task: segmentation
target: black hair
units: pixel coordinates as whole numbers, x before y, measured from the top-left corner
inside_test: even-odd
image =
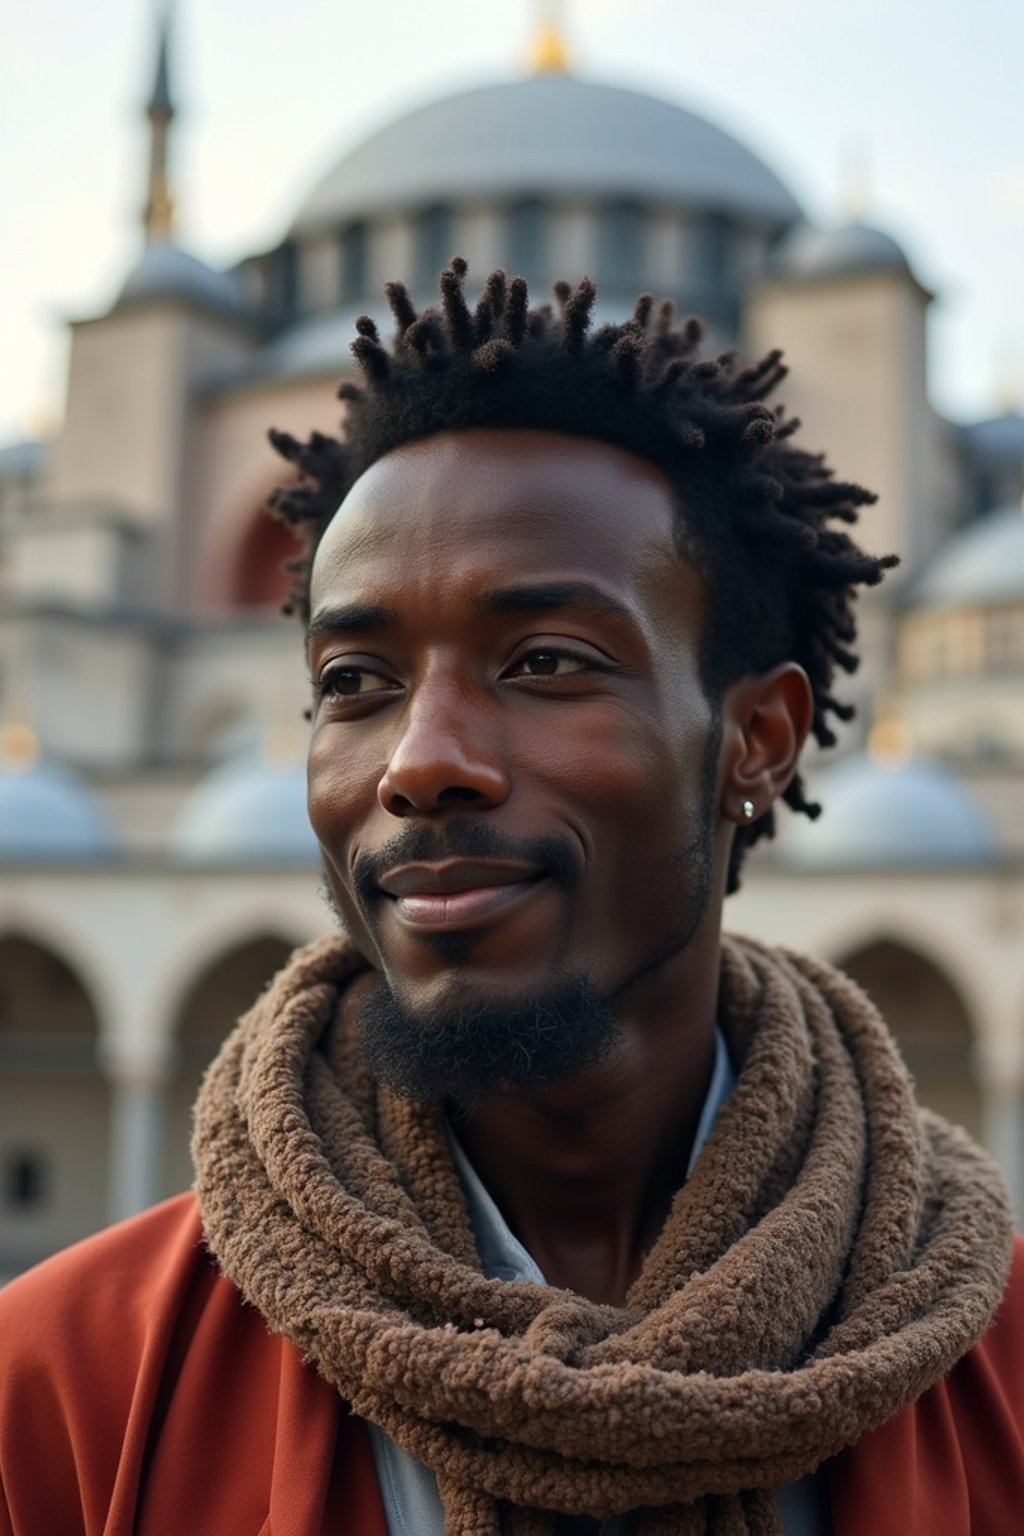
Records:
[[[547,429],[612,443],[651,461],[665,473],[675,491],[679,553],[697,564],[709,585],[710,615],[701,656],[702,677],[711,697],[719,700],[728,683],[791,659],[805,668],[814,694],[813,733],[822,747],[836,742],[830,719],[850,720],[855,711],[831,693],[836,667],[851,674],[856,669],[854,603],[858,585],[875,585],[897,558],[866,555],[845,530],[875,496],[858,485],[837,481],[822,457],[793,446],[799,420],[763,403],[787,373],[777,350],[748,365],[731,350],[713,358],[700,356],[703,325],[692,316],[677,324],[672,304],[641,295],[629,320],[590,330],[597,290],[590,279],[553,285],[556,303],[530,308],[526,280],[494,271],[473,310],[465,295],[466,262],[456,257],[440,277],[440,307],[416,311],[405,285],[391,282],[385,289],[396,327],[390,346],[385,346],[371,317],[359,317],[353,347],[364,381],[343,383],[337,394],[347,405],[343,439],[315,432],[306,443],[274,429],[270,441],[300,474],[297,483],[274,492],[269,505],[299,534],[303,552],[288,565],[296,580],[286,610],[309,622],[309,574],[319,540],[348,491],[366,468],[402,444],[441,432],[480,426]],[[735,890],[745,849],[776,829],[770,808],[735,835],[727,889]],[[792,809],[816,818],[821,808],[807,799],[798,773],[782,797]]]

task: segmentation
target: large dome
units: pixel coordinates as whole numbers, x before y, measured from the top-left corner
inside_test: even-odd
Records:
[[[564,75],[544,74],[465,91],[414,110],[371,135],[342,158],[299,210],[292,233],[300,236],[377,213],[473,199],[565,196],[638,199],[688,205],[772,225],[787,224],[801,216],[792,194],[756,155],[716,126],[680,107],[642,93]]]

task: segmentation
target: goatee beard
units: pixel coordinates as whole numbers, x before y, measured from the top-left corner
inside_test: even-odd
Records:
[[[363,1004],[360,1016],[364,1054],[373,1075],[401,1096],[424,1102],[446,1102],[467,1112],[484,1101],[536,1096],[546,1086],[597,1063],[615,1047],[621,1037],[612,1005],[585,976],[571,976],[548,991],[531,997],[489,998],[460,992],[456,984],[449,999],[432,1018],[408,1009],[382,978]]]
[[[678,872],[679,890],[669,898],[666,929],[636,970],[608,996],[585,973],[571,974],[534,995],[490,996],[461,984],[457,968],[467,936],[456,934],[434,943],[452,961],[454,975],[445,1000],[428,1016],[410,1009],[380,975],[359,1013],[364,1054],[372,1074],[402,1097],[470,1110],[485,1101],[537,1096],[544,1088],[599,1063],[622,1039],[616,1011],[631,989],[688,947],[708,911],[713,885],[713,812],[722,724],[718,716],[706,748],[693,838],[688,845],[663,861]],[[572,893],[583,875],[573,846],[563,837],[512,841],[475,817],[463,816],[443,826],[408,826],[383,850],[357,861],[354,884],[369,926],[373,929],[380,898],[378,878],[392,864],[411,859],[437,860],[446,857],[519,858],[546,871]],[[322,892],[344,929],[344,919],[326,876]]]

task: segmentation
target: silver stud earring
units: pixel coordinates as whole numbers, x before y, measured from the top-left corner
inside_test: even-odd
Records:
[[[749,799],[745,799],[742,803],[742,811],[744,818],[748,821],[752,820],[755,815],[756,808],[753,802]]]

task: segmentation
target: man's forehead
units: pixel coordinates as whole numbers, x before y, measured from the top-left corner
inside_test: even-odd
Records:
[[[516,429],[475,429],[412,442],[381,458],[357,480],[323,536],[313,569],[314,602],[319,582],[339,572],[403,550],[427,563],[465,557],[470,544],[500,571],[515,570],[524,558],[560,567],[583,559],[610,574],[652,552],[673,553],[673,494],[668,480],[654,465],[613,445],[551,432]]]

